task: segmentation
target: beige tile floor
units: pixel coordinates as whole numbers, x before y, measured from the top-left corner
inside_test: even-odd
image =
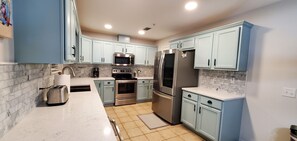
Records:
[[[105,107],[105,109],[109,117],[115,120],[120,129],[121,135],[124,140],[125,141],[204,141],[203,139],[191,131],[187,129],[182,125],[181,124],[172,126],[172,125],[151,130],[139,119],[137,115],[152,113],[151,106],[151,102],[145,102],[147,103],[142,103],[131,105],[123,106]]]

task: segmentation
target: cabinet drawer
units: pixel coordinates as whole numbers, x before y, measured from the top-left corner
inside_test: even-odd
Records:
[[[198,101],[198,95],[192,93],[186,92],[188,91],[183,91],[183,97],[194,101]]]
[[[114,81],[104,81],[104,85],[114,85]]]
[[[201,103],[205,105],[207,105],[214,108],[219,109],[223,108],[222,107],[222,102],[221,101],[206,97],[201,96]]]
[[[138,80],[138,84],[146,84],[150,83],[150,80]]]

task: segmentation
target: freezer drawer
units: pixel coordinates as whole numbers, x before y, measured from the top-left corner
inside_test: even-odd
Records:
[[[156,115],[157,114],[160,117],[167,121],[171,123],[173,122],[173,112],[172,114],[173,108],[173,97],[160,93],[156,91],[154,91],[153,94],[152,105],[152,109]]]

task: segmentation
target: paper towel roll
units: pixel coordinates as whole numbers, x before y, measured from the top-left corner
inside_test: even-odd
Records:
[[[66,85],[68,89],[69,94],[70,92],[70,75],[67,75],[64,74],[60,75],[55,75],[54,78],[54,85]]]

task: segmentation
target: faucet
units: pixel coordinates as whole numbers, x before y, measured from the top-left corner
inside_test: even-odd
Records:
[[[75,78],[75,74],[73,68],[69,66],[65,66],[67,67],[63,67],[62,72],[62,74],[64,74],[65,69],[69,68],[67,69],[71,70],[73,78],[74,76]]]

